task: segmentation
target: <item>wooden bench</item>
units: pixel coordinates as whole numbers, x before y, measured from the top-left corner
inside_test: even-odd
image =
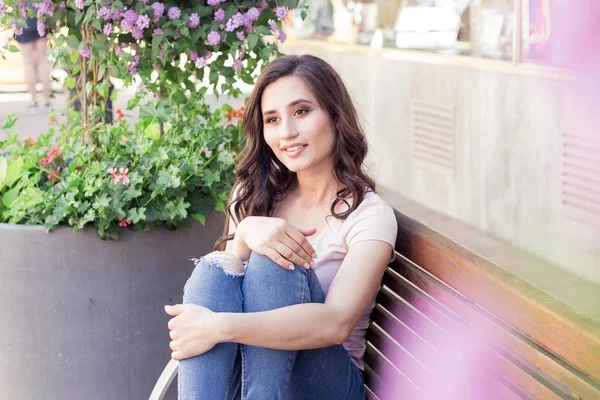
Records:
[[[367,335],[368,342],[365,357],[365,377],[368,399],[440,399],[455,398],[491,399],[600,399],[600,323],[580,314],[544,292],[420,223],[396,211],[399,230],[396,245],[397,258],[386,271]],[[155,386],[149,400],[161,400],[177,373],[177,363],[171,359]]]

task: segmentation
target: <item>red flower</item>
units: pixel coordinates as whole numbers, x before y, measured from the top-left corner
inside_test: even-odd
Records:
[[[131,224],[131,221],[128,221],[122,218],[118,218],[119,224],[119,226],[124,227],[124,228]]]
[[[124,115],[121,109],[119,107],[116,111],[117,116],[117,120],[122,120],[124,117]]]

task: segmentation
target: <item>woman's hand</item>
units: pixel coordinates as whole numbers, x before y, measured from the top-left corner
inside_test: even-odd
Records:
[[[207,352],[220,342],[219,332],[220,332],[217,314],[207,308],[193,304],[178,304],[173,306],[165,305],[165,311],[170,315],[174,317],[168,323],[171,338],[170,347],[172,351],[172,358],[176,360],[180,360],[196,356]]]
[[[296,227],[281,218],[269,217],[255,217],[251,216],[243,219],[240,223],[236,231],[236,236],[242,240],[250,250],[262,255],[266,256],[284,268],[294,270],[294,264],[303,266],[306,268],[314,267],[315,250],[306,238],[316,232],[316,228],[309,228],[305,229]]]

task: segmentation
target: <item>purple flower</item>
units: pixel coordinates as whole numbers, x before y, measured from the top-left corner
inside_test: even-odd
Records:
[[[98,15],[101,19],[106,21],[106,20],[110,19],[111,15],[110,9],[104,6],[98,10]]]
[[[283,31],[279,31],[277,35],[277,39],[282,43],[286,41],[287,37],[286,33]]]
[[[200,24],[200,18],[198,14],[196,13],[192,13],[190,16],[188,24],[189,29],[190,28],[197,28]]]
[[[190,61],[195,62],[199,57],[198,58],[198,53],[195,51],[191,51],[189,57]]]
[[[1,16],[5,15],[6,9],[7,7],[4,1],[0,1],[0,16]]]
[[[214,46],[219,44],[221,40],[221,36],[219,32],[215,31],[212,31],[208,34],[206,43],[209,45]]]
[[[136,40],[140,40],[143,38],[144,34],[143,29],[137,26],[135,26],[132,31],[132,35]]]
[[[269,20],[268,22],[271,32],[275,33],[278,29],[278,26],[276,22],[272,20]]]
[[[117,22],[121,20],[122,18],[123,13],[119,10],[114,10],[116,11],[111,12],[111,14],[110,18],[114,20],[113,21]]]
[[[10,25],[13,30],[15,35],[18,36],[22,35],[23,31],[23,28],[16,25],[18,24],[14,23]]]
[[[180,18],[181,14],[181,10],[177,7],[170,7],[168,13],[168,18],[171,20],[175,20]]]
[[[151,4],[151,8],[153,9],[154,16],[153,20],[155,21],[153,22],[157,22],[164,13],[164,6],[162,3],[158,2]]]
[[[145,29],[149,28],[150,24],[150,18],[146,15],[139,15],[138,20],[137,18],[136,25],[141,29]]]
[[[45,16],[52,16],[53,12],[54,5],[51,0],[44,0],[44,2],[42,3],[35,3],[34,6],[38,9],[37,14],[38,19],[39,19]]]
[[[90,48],[88,44],[86,44],[79,52],[80,55],[85,58],[90,58],[91,56],[91,52]]]
[[[120,45],[116,45],[114,49],[114,52],[116,56],[121,56],[122,52],[122,47]]]
[[[194,64],[197,69],[202,68],[207,66],[207,59],[203,57],[201,57],[197,59]]]
[[[158,57],[161,61],[164,57],[164,49],[162,49],[159,52]]]
[[[42,37],[45,35],[45,31],[46,27],[44,23],[40,22],[38,22],[37,25],[37,29],[39,36],[43,36]]]
[[[120,24],[120,28],[125,32],[130,32],[133,28],[133,24],[131,24],[125,19],[123,19]]]
[[[242,61],[241,59],[237,59],[233,62],[232,67],[232,69],[237,72],[238,71],[240,71],[243,67]]]
[[[113,29],[113,25],[111,23],[107,23],[104,27],[103,29],[103,33],[108,36],[109,35],[112,33]]]
[[[207,3],[210,6],[215,7],[219,5],[222,1],[223,0],[208,0]]]
[[[155,30],[154,28],[153,35],[162,35],[163,33],[162,29],[158,28],[156,28]]]
[[[238,40],[243,41],[245,40],[245,36],[244,32],[240,31],[239,31],[235,33],[237,34],[236,35],[238,39]]]
[[[246,14],[249,21],[253,22],[257,20],[258,19],[260,15],[260,11],[255,7],[253,7],[249,9]]]
[[[60,2],[59,6],[61,9],[65,9],[66,8],[66,4],[65,1],[61,1],[61,4]]]
[[[78,9],[82,10],[84,7],[84,0],[75,0],[75,5]]]
[[[287,18],[289,10],[288,7],[282,6],[278,7],[276,7],[275,13],[278,19],[280,20],[284,20]]]
[[[221,22],[224,20],[225,16],[225,11],[222,9],[218,9],[215,13],[214,15],[214,19],[219,22]]]
[[[136,66],[132,64],[128,66],[128,71],[131,76],[134,76],[137,72],[137,66]]]
[[[243,25],[244,21],[243,20],[243,15],[239,12],[235,14],[227,21],[225,30],[229,32],[231,32]]]
[[[139,17],[139,14],[134,10],[127,10],[124,15],[123,17],[127,22],[129,24],[132,26],[136,23]]]

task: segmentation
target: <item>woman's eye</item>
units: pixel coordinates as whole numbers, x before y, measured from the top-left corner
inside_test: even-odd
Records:
[[[297,116],[298,115],[302,115],[308,113],[308,110],[306,109],[300,109],[296,111]]]
[[[266,123],[270,123],[275,122],[276,118],[275,117],[271,117],[267,119],[266,122]]]

